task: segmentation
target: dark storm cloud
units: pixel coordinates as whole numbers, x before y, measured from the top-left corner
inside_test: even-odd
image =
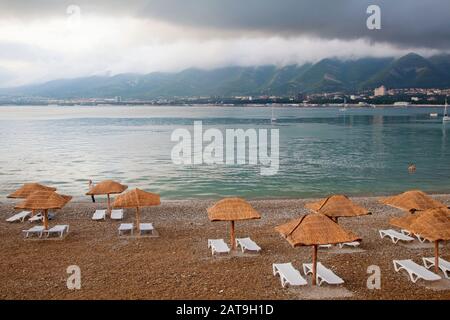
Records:
[[[256,32],[265,35],[297,36],[308,35],[328,39],[355,39],[364,37],[376,42],[387,42],[400,46],[437,48],[450,49],[450,0],[292,0],[133,0],[129,1],[107,0],[90,1],[80,0],[63,1],[57,0],[26,1],[20,0],[3,0],[0,7],[1,15],[12,15],[16,17],[35,17],[64,14],[68,4],[79,5],[83,11],[105,15],[130,15],[145,19],[149,18],[161,20],[173,24],[199,28],[213,28],[217,34],[233,32],[244,35],[249,32]],[[367,7],[372,4],[380,5],[382,12],[382,30],[372,31],[366,29]]]
[[[450,0],[444,0],[328,0],[226,0],[150,0],[145,8],[144,15],[181,24],[200,27],[212,27],[226,30],[247,31],[261,31],[269,34],[298,35],[306,34],[324,38],[352,39],[366,37],[374,41],[384,41],[403,46],[413,46],[437,48],[450,48]],[[367,29],[366,22],[368,15],[366,11],[370,4],[380,5],[382,16],[382,30],[372,31]]]

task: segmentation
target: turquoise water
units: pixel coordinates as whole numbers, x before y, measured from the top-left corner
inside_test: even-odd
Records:
[[[235,195],[250,198],[283,198],[321,196],[332,193],[344,193],[350,195],[378,195],[418,188],[431,192],[450,192],[450,125],[443,125],[440,118],[430,118],[429,112],[439,112],[442,116],[442,109],[406,108],[348,109],[343,113],[335,108],[275,108],[276,124],[270,124],[271,109],[262,107],[175,107],[0,107],[0,195],[5,195],[24,182],[36,181],[55,186],[62,192],[80,198],[87,190],[87,180],[115,179],[129,185],[160,193],[164,199],[213,198]],[[170,141],[171,132],[178,128],[185,128],[192,131],[194,120],[203,120],[204,129],[249,128],[276,128],[280,130],[280,164],[278,175],[262,177],[259,166],[192,165],[182,166],[173,164],[170,157],[172,148],[176,143]],[[416,174],[409,174],[407,168],[409,162],[417,164]]]

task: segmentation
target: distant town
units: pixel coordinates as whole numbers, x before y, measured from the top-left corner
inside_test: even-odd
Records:
[[[304,94],[300,93],[295,96],[279,96],[273,95],[221,97],[217,96],[179,97],[144,100],[136,99],[123,99],[119,96],[108,98],[86,98],[58,99],[42,97],[36,97],[20,96],[16,97],[6,96],[0,96],[0,105],[72,106],[138,105],[156,105],[160,106],[169,105],[178,105],[182,106],[199,105],[240,106],[260,106],[277,104],[295,107],[336,106],[341,106],[346,105],[350,107],[370,107],[383,105],[390,106],[430,106],[443,105],[450,94],[450,88],[446,89],[420,88],[390,89],[384,86],[381,86],[372,90],[367,90],[355,93],[332,92],[322,93]]]

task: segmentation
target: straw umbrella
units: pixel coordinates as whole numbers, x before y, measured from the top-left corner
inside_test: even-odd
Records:
[[[226,198],[219,201],[207,210],[210,221],[231,221],[231,229],[230,233],[231,245],[232,249],[235,249],[235,221],[255,219],[260,219],[261,217],[259,213],[247,202],[240,198]]]
[[[391,219],[390,223],[394,225],[403,227],[407,229],[411,232],[431,241],[434,242],[435,268],[436,273],[438,273],[439,267],[439,241],[446,241],[450,240],[450,211],[445,208],[434,208],[421,212],[417,215]]]
[[[137,188],[124,194],[118,196],[115,200],[113,206],[119,208],[136,208],[136,221],[138,232],[140,229],[140,208],[145,207],[160,205],[160,198],[159,194],[150,193]]]
[[[405,215],[404,216],[391,218],[389,222],[392,225],[398,228],[410,231],[409,229],[411,225],[417,218],[422,213],[414,214],[409,213]]]
[[[333,195],[329,197],[315,202],[307,203],[305,207],[317,213],[323,214],[333,219],[337,223],[339,217],[352,217],[372,214],[366,209],[356,204],[352,201],[345,195]]]
[[[293,247],[302,246],[313,246],[313,271],[312,284],[316,286],[317,255],[318,245],[334,244],[357,241],[361,241],[361,238],[351,232],[345,230],[336,223],[330,218],[321,214],[311,214],[309,215],[304,215],[287,223],[276,227],[275,230],[279,232]]]
[[[440,202],[434,199],[425,193],[419,190],[411,190],[395,196],[387,197],[380,199],[379,201],[384,204],[403,210],[413,213],[416,211],[423,211],[428,209],[439,208],[446,208],[447,206]]]
[[[97,184],[86,193],[86,195],[107,195],[107,205],[108,213],[111,213],[111,209],[110,196],[112,194],[119,194],[126,190],[128,186],[120,184],[121,183],[111,180],[106,180]]]
[[[43,190],[46,191],[56,191],[56,188],[50,187],[37,183],[25,183],[24,185],[6,197],[9,198],[15,198],[24,199],[26,198],[34,192]]]
[[[15,207],[17,209],[42,210],[44,214],[43,221],[44,227],[47,231],[48,227],[48,209],[60,209],[64,207],[72,198],[71,196],[57,194],[56,192],[52,191],[47,191],[43,190],[41,191],[37,191],[33,193],[28,197],[21,203]]]
[[[25,199],[33,193],[37,191],[56,191],[56,188],[50,187],[37,183],[25,183],[25,184],[14,192],[8,195],[7,198],[20,199]],[[34,216],[36,210],[32,210],[32,216]]]

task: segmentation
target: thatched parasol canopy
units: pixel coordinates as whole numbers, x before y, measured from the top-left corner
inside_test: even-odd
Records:
[[[350,200],[347,196],[343,195],[333,195],[325,199],[319,201],[308,203],[304,206],[307,208],[317,213],[320,213],[332,218],[334,218],[337,223],[337,218],[342,217],[352,217],[372,214],[368,210],[356,204]]]
[[[90,191],[85,194],[88,195],[104,195],[115,194],[119,194],[126,190],[128,187],[125,185],[123,185],[118,182],[111,180],[106,180],[97,184],[89,190]]]
[[[126,193],[118,196],[117,197],[113,204],[114,207],[121,208],[126,208],[145,207],[149,206],[160,205],[160,198],[159,194],[150,193],[137,188]]]
[[[7,198],[11,198],[24,199],[31,195],[33,193],[37,191],[56,191],[56,188],[50,187],[37,183],[25,183],[25,184],[14,192],[7,196]]]
[[[16,209],[41,210],[43,210],[44,214],[44,225],[45,229],[48,229],[48,209],[60,209],[64,207],[72,198],[71,196],[57,194],[56,192],[52,191],[36,191],[28,197],[21,203],[15,206]]]
[[[437,209],[432,209],[421,212],[413,221],[409,227],[408,230],[425,238],[431,241],[445,241],[450,240],[450,210],[441,208],[435,208]]]
[[[259,213],[247,202],[243,199],[239,198],[226,198],[219,201],[207,210],[209,219],[212,221],[231,221],[231,246],[233,250],[235,247],[235,227],[234,225],[235,221],[242,220],[260,219],[261,217]]]
[[[401,229],[404,229],[409,231],[410,226],[417,218],[420,214],[413,214],[409,213],[405,215],[404,216],[391,218],[389,222],[392,225]]]
[[[411,190],[395,196],[387,197],[380,199],[379,201],[384,204],[403,210],[410,211],[408,212],[423,211],[428,209],[439,208],[446,208],[447,206],[440,202],[434,199],[425,193],[419,190]]]
[[[439,268],[439,241],[446,241],[450,240],[450,211],[446,208],[435,208],[433,209],[426,210],[414,215],[410,215],[398,218],[392,218],[390,221],[391,224],[407,230],[426,239],[435,243],[435,271],[438,272]]]
[[[113,206],[119,208],[136,208],[136,224],[139,231],[140,225],[140,208],[143,207],[155,206],[161,204],[160,199],[160,195],[144,191],[137,188],[124,194],[118,196],[115,200]]]
[[[279,226],[275,228],[293,247],[302,246],[313,246],[313,273],[312,284],[316,285],[317,255],[317,250],[319,245],[333,244],[357,241],[362,239],[355,234],[345,230],[336,223],[330,218],[321,214],[311,214],[309,215],[305,215]]]
[[[357,241],[361,240],[358,236],[351,232],[345,230],[327,216],[320,214],[311,214],[302,216],[287,223],[276,227],[275,230],[282,234],[293,247],[300,246],[306,246],[319,245],[334,244]]]
[[[247,202],[243,199],[239,198],[226,198],[219,201],[207,210],[208,212],[208,216],[211,221],[235,221],[239,220],[260,219],[261,217],[259,213]]]
[[[126,190],[128,186],[120,184],[121,183],[111,180],[106,180],[97,184],[89,190],[86,194],[87,195],[107,195],[107,204],[108,208],[107,208],[109,213],[111,212],[110,195],[111,194],[119,194]]]

